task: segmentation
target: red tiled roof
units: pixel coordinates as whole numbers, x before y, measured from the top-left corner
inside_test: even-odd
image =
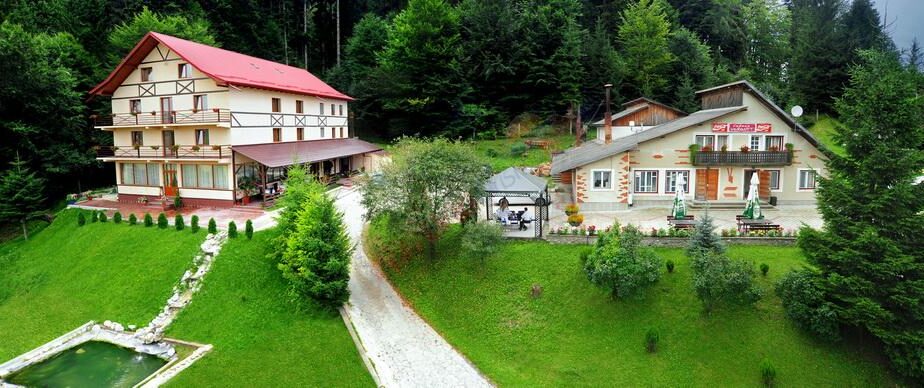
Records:
[[[231,146],[233,150],[268,167],[280,167],[295,164],[311,163],[326,160],[355,155],[380,151],[381,147],[356,138],[348,138],[344,139],[336,139],[275,143]]]
[[[202,44],[154,32],[148,32],[106,79],[89,92],[94,95],[111,95],[128,76],[160,42],[193,66],[213,79],[221,86],[234,85],[345,100],[352,100],[352,98],[336,90],[306,70]]]

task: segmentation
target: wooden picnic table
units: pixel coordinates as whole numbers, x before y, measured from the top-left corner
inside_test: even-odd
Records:
[[[673,219],[669,220],[669,224],[676,229],[691,229],[695,228],[696,221],[691,219]]]
[[[739,227],[739,231],[744,232],[748,232],[752,230],[777,230],[781,229],[780,225],[774,224],[771,220],[765,219],[756,219],[740,218],[737,220]]]

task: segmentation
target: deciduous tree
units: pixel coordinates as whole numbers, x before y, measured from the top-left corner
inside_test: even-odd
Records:
[[[659,280],[660,274],[661,261],[651,249],[641,245],[642,233],[636,228],[630,225],[620,232],[618,226],[600,238],[593,250],[587,257],[584,268],[589,280],[596,285],[610,290],[613,298],[625,298],[636,294]]]
[[[626,95],[639,96],[650,96],[663,92],[667,82],[670,65],[675,59],[669,48],[668,41],[670,29],[670,25],[661,0],[641,0],[628,7],[621,16],[621,25],[618,32],[618,38],[620,45],[620,49],[626,68],[632,70],[627,72],[627,79],[631,82]]]

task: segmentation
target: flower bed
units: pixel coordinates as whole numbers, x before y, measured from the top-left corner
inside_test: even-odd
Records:
[[[752,231],[748,233],[742,233],[733,228],[720,230],[721,239],[729,244],[746,245],[795,245],[798,230],[771,231]],[[601,228],[593,225],[572,226],[565,224],[561,226],[551,228],[549,232],[544,238],[552,243],[575,244],[593,244],[596,240],[597,235],[601,232],[609,232],[612,228],[612,224]],[[651,228],[645,232],[644,244],[651,246],[680,247],[685,247],[693,230],[688,230],[669,228]]]

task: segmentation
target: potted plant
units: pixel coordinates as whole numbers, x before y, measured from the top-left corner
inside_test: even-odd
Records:
[[[576,214],[579,212],[579,207],[575,204],[570,204],[565,207],[565,214],[569,216]]]
[[[139,150],[141,146],[138,144],[133,144],[133,149],[138,150]]]
[[[721,152],[727,152],[728,148],[728,145],[727,144],[723,144],[721,147]]]
[[[156,115],[156,111],[152,111],[149,113],[153,116]]]
[[[160,147],[161,146],[154,145],[149,147],[153,150],[158,150]]]
[[[211,150],[218,151],[222,148],[221,147],[220,145],[213,145]]]
[[[580,214],[573,214],[569,216],[568,217],[568,222],[571,226],[576,227],[580,226],[583,222],[584,220],[584,216]]]
[[[200,146],[199,145],[195,145],[191,147],[192,151],[196,152],[200,150]]]
[[[249,204],[251,195],[256,188],[256,182],[253,176],[242,176],[238,181],[239,194],[241,197],[242,204]]]
[[[180,146],[175,144],[171,146],[171,149],[175,152],[176,150],[177,152],[180,147]]]
[[[741,146],[740,149],[741,152],[746,153],[750,151],[750,149],[749,147],[745,145],[746,146]]]
[[[712,147],[709,145],[705,145],[707,146],[703,146],[700,151],[704,152],[708,152],[712,151]]]

